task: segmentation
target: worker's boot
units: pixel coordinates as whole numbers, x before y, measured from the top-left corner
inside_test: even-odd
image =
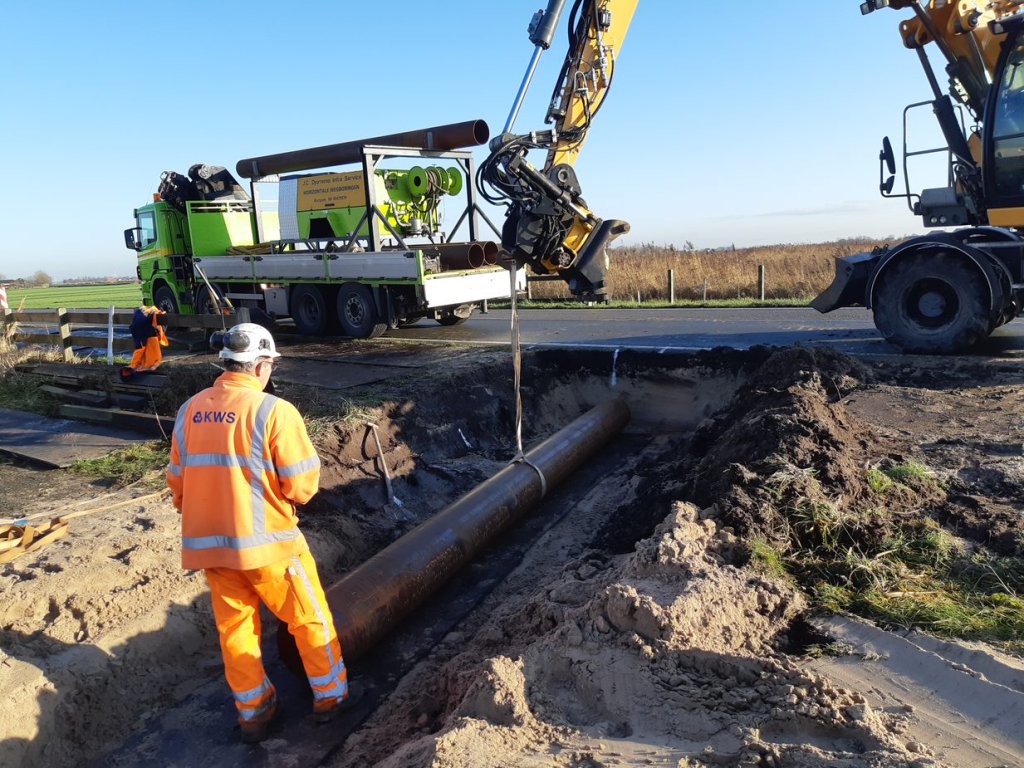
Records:
[[[328,723],[342,712],[351,708],[361,697],[361,689],[355,688],[350,681],[345,697],[325,699],[314,702],[314,721],[319,724]]]
[[[277,714],[277,702],[276,691],[271,694],[270,701],[265,705],[257,716],[251,719],[239,721],[241,733],[240,738],[243,743],[252,744],[260,742],[267,738],[272,722]]]

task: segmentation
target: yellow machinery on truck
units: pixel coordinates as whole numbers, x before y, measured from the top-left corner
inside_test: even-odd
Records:
[[[573,167],[594,119],[604,103],[613,80],[618,56],[639,0],[574,0],[569,11],[567,50],[545,120],[554,128],[520,135],[511,132],[542,53],[550,47],[567,0],[550,0],[546,9],[535,14],[528,31],[535,50],[502,132],[490,142],[491,154],[480,166],[477,181],[483,198],[507,208],[501,243],[519,265],[529,265],[533,273],[561,276],[575,296],[586,301],[606,301],[607,246],[630,227],[625,221],[599,219],[586,205]],[[530,165],[526,155],[535,148],[547,152],[542,169]]]
[[[1024,31],[1024,2],[1001,0],[869,0],[860,5],[863,15],[888,7],[914,13],[898,25],[903,44],[918,55],[932,93],[931,99],[906,107],[905,114],[918,108],[932,108],[946,144],[938,149],[909,149],[906,127],[903,140],[903,192],[893,192],[897,164],[889,138],[885,137],[880,155],[880,191],[884,197],[902,197],[927,228],[961,228],[922,235],[882,249],[837,260],[835,282],[811,304],[824,313],[839,307],[861,305],[871,308],[877,327],[884,337],[908,352],[947,353],[965,350],[988,336],[995,328],[1017,317],[1024,305]],[[912,193],[908,176],[908,158],[940,151],[948,158],[947,185]],[[926,51],[938,52],[944,62],[948,85],[943,87]]]

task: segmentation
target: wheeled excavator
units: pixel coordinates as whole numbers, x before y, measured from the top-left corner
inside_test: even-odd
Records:
[[[881,195],[905,199],[911,211],[932,231],[885,248],[837,259],[834,283],[811,303],[822,313],[844,306],[864,306],[872,310],[875,323],[883,337],[909,353],[949,353],[965,351],[1020,314],[1024,300],[1024,2],[1005,0],[868,0],[859,7],[865,15],[887,8],[910,11],[913,15],[900,22],[899,30],[904,46],[918,55],[933,98],[907,107],[903,117],[916,108],[932,109],[946,146],[930,149],[909,148],[905,126],[902,157],[903,192],[894,192],[896,161],[891,142],[885,137],[879,154]],[[936,151],[948,158],[946,186],[911,192],[907,159]],[[932,50],[943,63],[944,84],[928,53]]]
[[[569,10],[567,52],[553,91],[545,122],[553,127],[520,135],[512,130],[543,51],[549,49],[568,0],[549,0],[547,7],[535,14],[528,29],[534,52],[503,129],[490,143],[491,154],[478,168],[478,185],[482,196],[491,203],[507,207],[501,244],[519,266],[528,265],[535,274],[561,276],[577,299],[590,302],[607,301],[606,274],[609,268],[607,248],[616,238],[630,230],[626,221],[598,218],[586,205],[574,167],[593,120],[605,102],[614,77],[617,59],[639,0],[574,0]],[[547,152],[542,168],[535,168],[527,157],[532,149]]]

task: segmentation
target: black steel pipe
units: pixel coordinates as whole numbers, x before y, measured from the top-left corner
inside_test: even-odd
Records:
[[[478,119],[417,130],[306,149],[243,159],[236,164],[236,170],[239,176],[252,179],[277,174],[294,172],[359,162],[363,160],[363,146],[389,146],[440,151],[446,151],[485,144],[489,137],[489,127],[484,120]]]
[[[623,429],[630,419],[629,407],[619,399],[595,407],[525,454],[530,464],[513,463],[369,559],[326,590],[326,598],[331,609],[346,662],[356,661],[487,545],[540,501],[545,488],[552,489]],[[278,646],[283,659],[292,672],[302,673],[302,665],[292,636],[283,622],[278,629]]]

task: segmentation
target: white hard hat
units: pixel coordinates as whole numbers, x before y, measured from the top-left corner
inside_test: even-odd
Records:
[[[251,362],[261,357],[276,358],[281,356],[276,350],[274,339],[266,328],[254,323],[243,323],[233,327],[222,336],[223,347],[219,353],[219,358],[233,360],[244,363]]]

